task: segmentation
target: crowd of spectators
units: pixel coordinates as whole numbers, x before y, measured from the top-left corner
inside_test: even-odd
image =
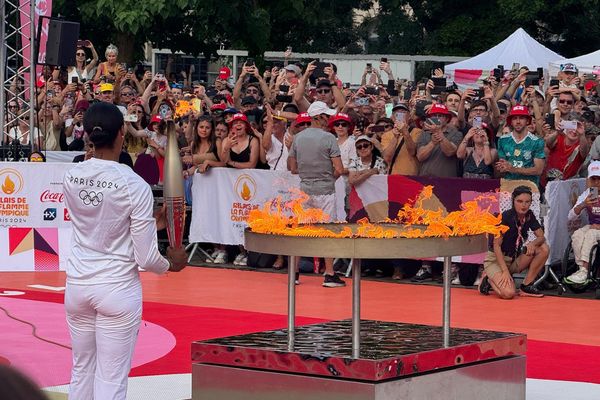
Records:
[[[317,125],[332,135],[342,167],[339,172],[349,189],[376,174],[392,174],[488,179],[496,177],[532,181],[542,192],[549,181],[584,176],[590,161],[600,159],[600,142],[595,140],[600,130],[599,75],[580,74],[575,64],[564,64],[556,77],[544,77],[536,66],[490,71],[479,88],[460,89],[446,78],[440,69],[433,70],[430,76],[415,82],[394,78],[389,61],[382,59],[379,65],[366,65],[361,83],[343,83],[337,78],[335,65],[314,61],[302,65],[293,62],[288,51],[285,62],[260,70],[250,58],[237,74],[224,65],[212,84],[190,81],[190,72],[153,74],[148,70],[132,69],[119,62],[118,48],[110,44],[104,53],[106,61],[101,62],[92,42],[82,41],[77,49],[75,66],[54,69],[45,67],[37,85],[37,126],[29,133],[20,116],[27,105],[19,98],[9,98],[6,106],[9,123],[5,138],[41,150],[78,150],[86,152],[80,159],[93,158],[93,150],[82,127],[82,117],[93,101],[115,103],[125,116],[127,130],[122,161],[132,165],[139,163],[155,168],[160,184],[166,140],[164,120],[173,118],[177,121],[179,140],[187,177],[197,173],[206,173],[211,167],[252,168],[288,170],[295,138],[318,119],[328,117]],[[435,278],[433,266],[425,262],[412,279],[420,281]],[[224,246],[215,245],[211,260],[220,264],[228,261]],[[307,113],[314,102],[321,102],[329,110],[316,116]],[[407,271],[396,265],[392,276],[397,279],[407,278]],[[248,260],[242,248],[234,263],[243,266]],[[22,83],[17,74],[13,82],[15,94]],[[278,269],[283,267],[284,261],[280,256],[273,265]],[[294,158],[302,157],[294,149]]]

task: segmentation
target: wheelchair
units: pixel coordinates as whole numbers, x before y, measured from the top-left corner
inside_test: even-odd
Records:
[[[598,241],[592,248],[590,252],[588,274],[588,281],[583,284],[570,284],[565,282],[566,286],[574,293],[583,293],[590,289],[595,289],[595,298],[600,300],[600,280],[598,277],[598,271],[600,267],[600,255],[597,250],[600,249],[600,241]],[[575,272],[580,268],[576,265],[571,241],[570,240],[565,250],[561,264],[561,278],[563,282],[566,277]]]

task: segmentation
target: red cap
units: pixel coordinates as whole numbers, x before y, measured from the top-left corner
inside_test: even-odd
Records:
[[[584,84],[584,87],[586,91],[590,91],[598,84],[594,81],[591,81],[591,80]]]
[[[309,124],[312,120],[308,113],[302,113],[298,115],[294,122],[297,125],[303,123],[309,122]]]
[[[349,132],[353,132],[353,124],[351,119],[348,114],[342,113],[337,113],[329,118],[328,123],[328,127],[332,130],[333,130],[333,126],[335,122],[340,121],[344,121],[348,123],[350,127],[349,128]]]
[[[218,79],[223,80],[227,80],[231,75],[231,71],[228,67],[224,66],[220,68],[219,71]]]
[[[220,110],[225,110],[227,108],[226,104],[222,103],[218,103],[220,104],[214,104],[210,109],[211,111]]]
[[[248,134],[252,133],[252,131],[251,126],[246,115],[242,113],[237,113],[236,115],[235,113],[229,123],[229,127],[231,128],[234,122],[238,121],[242,121],[246,124],[247,132]]]
[[[438,103],[433,103],[427,114],[428,116],[436,114],[442,114],[447,116],[451,119],[452,115],[444,104]]]
[[[153,131],[154,131],[153,124],[155,123],[159,123],[164,119],[158,114],[156,114],[152,116],[147,128],[148,130]]]
[[[511,108],[511,109],[509,114],[507,118],[507,124],[510,125],[512,121],[512,118],[516,116],[524,116],[528,118],[530,123],[531,121],[531,116],[527,107],[523,105],[516,105]]]

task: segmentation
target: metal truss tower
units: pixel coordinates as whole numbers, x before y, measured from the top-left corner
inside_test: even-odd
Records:
[[[34,140],[32,129],[35,125],[36,111],[36,101],[35,82],[36,78],[35,65],[35,26],[34,22],[35,14],[35,0],[0,0],[0,81],[2,85],[0,89],[0,138],[3,143],[13,121],[15,117],[19,117],[26,121],[30,139]],[[17,115],[8,109],[8,102],[13,99],[17,99],[22,105]],[[16,86],[12,84],[16,75],[18,79]]]

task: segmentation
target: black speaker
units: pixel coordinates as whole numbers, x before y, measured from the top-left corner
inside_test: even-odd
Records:
[[[57,66],[75,66],[75,61],[76,46],[79,36],[80,24],[76,22],[64,21],[63,20],[51,19],[48,26],[48,38],[46,46],[46,53],[45,64]]]

